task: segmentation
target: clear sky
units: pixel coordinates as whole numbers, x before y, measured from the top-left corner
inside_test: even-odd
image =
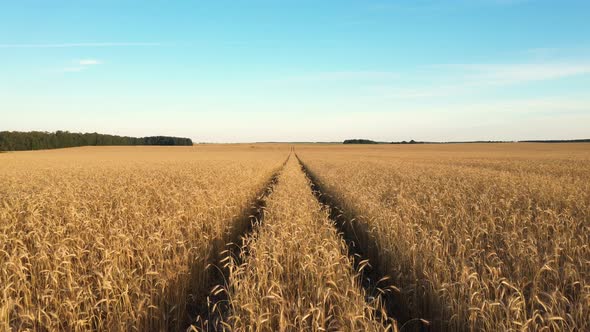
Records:
[[[130,135],[176,135],[209,142],[282,141],[336,141],[348,138],[366,138],[380,140],[501,140],[590,138],[590,1],[462,0],[436,1],[296,1],[264,0],[242,1],[144,1],[112,0],[90,1],[0,0],[0,130],[62,130]]]

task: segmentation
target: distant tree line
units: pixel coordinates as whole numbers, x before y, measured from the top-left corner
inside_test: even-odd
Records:
[[[590,139],[584,139],[562,140],[534,140],[512,141],[495,141],[491,140],[485,141],[463,141],[441,142],[416,141],[414,140],[407,141],[387,142],[379,142],[366,139],[348,139],[343,142],[343,144],[455,144],[478,143],[512,143],[516,142],[533,143],[590,143]]]
[[[531,140],[519,141],[519,142],[538,143],[585,143],[590,142],[590,139],[575,139],[571,140]]]
[[[417,142],[413,140],[408,141],[394,142],[379,142],[367,139],[348,139],[343,141],[343,144],[422,144],[426,142]]]
[[[344,140],[343,144],[379,144],[378,142],[366,139],[346,139],[348,140]]]
[[[412,139],[412,140],[408,141],[394,142],[389,143],[391,144],[424,144],[424,142],[416,142],[416,141]]]
[[[45,132],[37,132],[39,131],[27,132],[0,131],[0,151],[13,151],[28,150],[51,149],[84,146],[99,146],[122,145],[164,145],[168,146],[177,145],[191,146],[193,144],[191,139],[185,138],[162,136],[141,137],[141,138],[93,133],[71,133],[67,131]]]

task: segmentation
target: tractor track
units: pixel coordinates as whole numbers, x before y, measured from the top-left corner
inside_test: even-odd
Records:
[[[242,263],[243,258],[248,255],[242,252],[246,249],[241,245],[242,239],[252,233],[255,226],[263,223],[267,199],[272,193],[285,166],[291,157],[291,152],[288,157],[272,175],[250,205],[233,223],[228,236],[224,239],[219,239],[213,244],[207,269],[209,274],[207,287],[210,291],[206,296],[208,301],[202,302],[203,297],[199,297],[200,303],[188,309],[190,320],[187,325],[187,331],[194,327],[200,331],[214,331],[223,330],[221,323],[223,317],[229,310],[228,303],[227,284],[230,272],[228,266],[229,260],[233,260],[238,265]]]
[[[393,284],[391,280],[379,267],[369,254],[376,251],[368,247],[373,242],[359,224],[359,219],[354,212],[343,209],[343,205],[326,192],[320,183],[316,175],[310,170],[296,153],[295,156],[303,171],[310,181],[312,190],[318,201],[328,209],[330,218],[347,244],[349,255],[353,259],[354,269],[361,272],[361,283],[366,292],[368,302],[380,299],[387,317],[393,318],[397,321],[398,327],[401,331],[430,331],[431,327],[427,321],[411,315],[403,295],[399,291]]]

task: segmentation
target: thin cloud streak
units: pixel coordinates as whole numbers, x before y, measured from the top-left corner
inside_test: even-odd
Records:
[[[358,71],[337,71],[315,72],[311,72],[303,74],[283,77],[267,80],[270,82],[293,83],[302,83],[334,81],[386,81],[399,79],[400,75],[396,72],[382,71],[364,71],[360,70]]]
[[[464,71],[481,80],[486,80],[490,82],[510,83],[532,81],[549,80],[572,76],[590,74],[590,64],[585,63],[577,64],[554,64],[468,64],[446,65],[448,68],[452,68]]]
[[[74,61],[75,65],[67,67],[66,67],[56,70],[56,72],[67,73],[76,73],[84,71],[89,68],[95,66],[103,64],[103,60],[89,58],[87,59],[82,59]]]
[[[79,65],[83,66],[98,65],[102,64],[102,61],[95,59],[83,59],[78,61]]]
[[[155,42],[90,42],[86,43],[63,43],[41,44],[0,44],[0,48],[8,49],[9,48],[65,48],[88,47],[123,47],[146,46],[161,46],[163,43]]]
[[[590,75],[590,63],[548,63],[544,64],[532,63],[522,64],[448,64],[427,66],[432,69],[426,73],[431,76],[440,76],[443,69],[443,74],[449,74],[448,69],[452,74],[446,80],[435,85],[423,86],[418,86],[411,88],[403,88],[393,85],[373,86],[369,90],[383,97],[393,99],[411,99],[445,97],[464,94],[479,90],[540,81],[549,81],[568,78],[576,76]]]

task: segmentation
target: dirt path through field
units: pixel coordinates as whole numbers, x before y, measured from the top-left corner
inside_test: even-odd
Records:
[[[291,158],[291,153],[281,167],[273,175],[252,202],[250,208],[242,213],[233,223],[225,239],[220,239],[215,243],[211,252],[207,269],[209,274],[208,278],[209,280],[207,289],[211,290],[209,294],[201,294],[197,300],[200,305],[190,308],[189,316],[194,317],[191,321],[193,327],[199,330],[217,330],[222,329],[221,321],[228,310],[228,293],[224,290],[224,286],[227,282],[230,276],[230,270],[227,263],[231,260],[240,262],[245,253],[242,253],[243,248],[240,244],[243,238],[248,236],[253,230],[254,225],[262,224],[267,200],[272,193],[285,166]],[[206,297],[206,301],[202,300]]]
[[[355,270],[360,271],[362,284],[369,298],[379,298],[386,315],[396,320],[401,331],[426,331],[437,330],[428,321],[411,315],[407,301],[394,284],[388,275],[382,271],[376,263],[377,259],[373,255],[379,253],[379,248],[373,247],[375,243],[370,237],[364,226],[357,223],[357,217],[353,212],[344,210],[337,200],[323,190],[316,176],[308,169],[303,161],[295,153],[295,158],[298,162],[303,172],[309,180],[313,193],[318,201],[330,211],[330,218],[340,234],[346,242],[349,255],[352,259]]]
[[[369,296],[362,287],[359,275],[353,268],[353,260],[348,255],[347,246],[329,217],[329,212],[313,195],[310,182],[302,170],[297,159],[292,157],[288,161],[280,175],[273,192],[266,201],[263,224],[255,225],[253,233],[244,239],[242,257],[229,263],[230,274],[226,291],[229,295],[229,311],[223,315],[223,323],[237,329],[270,331],[281,330],[361,330],[374,331],[395,329],[396,325],[381,308],[379,300]]]

